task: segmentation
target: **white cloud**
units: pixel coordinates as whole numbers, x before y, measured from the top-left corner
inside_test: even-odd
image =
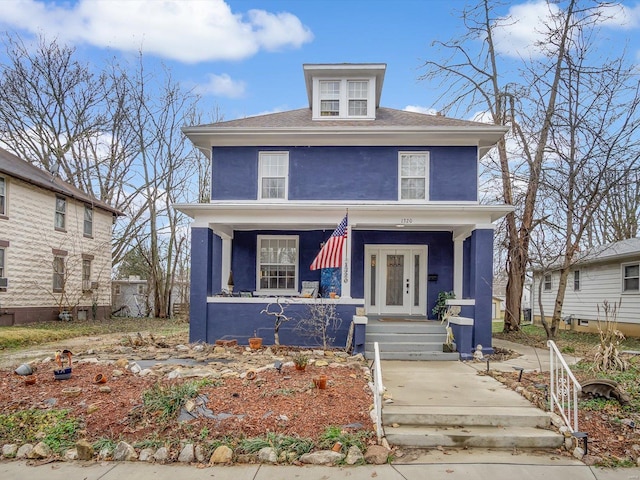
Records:
[[[640,5],[636,5],[635,7],[630,7],[626,5],[618,4],[612,4],[610,5],[602,5],[600,8],[600,12],[602,16],[601,24],[608,27],[613,28],[631,29],[640,26]]]
[[[544,41],[544,25],[551,24],[551,17],[559,11],[557,4],[539,1],[510,6],[507,16],[497,20],[494,32],[494,43],[496,51],[506,56],[518,58],[538,57],[541,53],[539,43]]]
[[[141,51],[162,57],[188,63],[219,60],[239,60],[250,56],[262,49],[273,50],[289,47],[297,48],[313,39],[313,35],[308,27],[304,26],[297,17],[289,13],[273,13],[262,10],[251,10],[245,14],[232,13],[230,6],[222,0],[79,0],[75,3],[68,2],[46,3],[41,0],[16,0],[2,3],[2,14],[0,24],[6,29],[24,30],[33,34],[41,32],[48,36],[73,43],[86,43],[100,48],[108,47],[127,52]]]
[[[408,105],[402,110],[410,112],[426,114],[431,115],[436,115],[438,111],[432,108],[414,105]]]
[[[212,95],[230,98],[239,98],[245,95],[246,83],[242,81],[235,81],[227,74],[218,75],[214,74],[209,74],[207,83],[198,85],[195,89],[195,92],[204,95]]]

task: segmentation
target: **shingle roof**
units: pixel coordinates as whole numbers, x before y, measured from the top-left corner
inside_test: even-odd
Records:
[[[594,247],[581,255],[578,261],[580,263],[590,263],[598,261],[603,261],[611,258],[624,257],[635,255],[640,255],[640,238],[636,237],[605,245]]]
[[[496,127],[485,123],[461,120],[438,115],[430,115],[388,108],[382,106],[376,110],[376,120],[312,120],[312,109],[306,108],[270,114],[249,117],[203,125],[199,127],[244,128],[298,128],[311,127],[319,129],[341,127],[361,127],[365,128],[388,127]]]
[[[114,208],[55,176],[23,160],[5,149],[0,148],[0,172],[53,192],[76,199],[80,201],[105,210],[117,215],[124,215],[123,213]]]

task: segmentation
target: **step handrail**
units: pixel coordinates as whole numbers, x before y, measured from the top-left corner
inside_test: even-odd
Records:
[[[554,341],[549,339],[547,343],[550,353],[550,385],[549,406],[551,413],[557,409],[565,423],[572,433],[578,432],[578,397],[581,391],[581,386],[571,371]]]
[[[378,342],[374,342],[374,353],[373,376],[373,387],[374,407],[375,413],[376,431],[378,443],[380,443],[384,435],[382,424],[382,402],[385,389],[383,384],[382,377],[381,363],[379,346]]]

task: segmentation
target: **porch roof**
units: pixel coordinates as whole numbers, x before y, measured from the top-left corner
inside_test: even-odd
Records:
[[[297,202],[277,203],[247,202],[214,202],[199,204],[174,204],[175,208],[194,219],[192,226],[210,228],[217,234],[231,239],[234,230],[246,231],[253,230],[333,230],[348,210],[350,228],[357,230],[367,230],[452,231],[455,237],[466,236],[476,228],[493,228],[492,223],[512,211],[514,207],[507,205],[482,205],[474,203],[449,203],[439,202],[419,204],[393,204],[382,202],[350,203],[340,202]]]

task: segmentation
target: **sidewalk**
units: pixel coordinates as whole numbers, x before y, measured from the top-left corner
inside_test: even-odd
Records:
[[[375,466],[371,465],[352,467],[243,465],[197,468],[193,466],[142,464],[144,463],[56,463],[33,467],[21,461],[0,463],[0,477],[4,480],[22,480],[26,478],[33,480],[146,480],[150,478],[157,480],[284,480],[296,479],[319,480],[348,478],[354,480],[422,480],[426,478],[454,480],[484,479],[501,480],[557,479],[580,480],[640,480],[640,468],[626,469],[601,469],[580,464],[564,464],[562,458],[551,459],[551,463],[542,464],[534,457],[514,455],[512,463],[491,463],[491,456],[479,458],[474,462],[464,462],[454,454],[453,462],[441,463],[420,463],[402,464],[398,463]]]

